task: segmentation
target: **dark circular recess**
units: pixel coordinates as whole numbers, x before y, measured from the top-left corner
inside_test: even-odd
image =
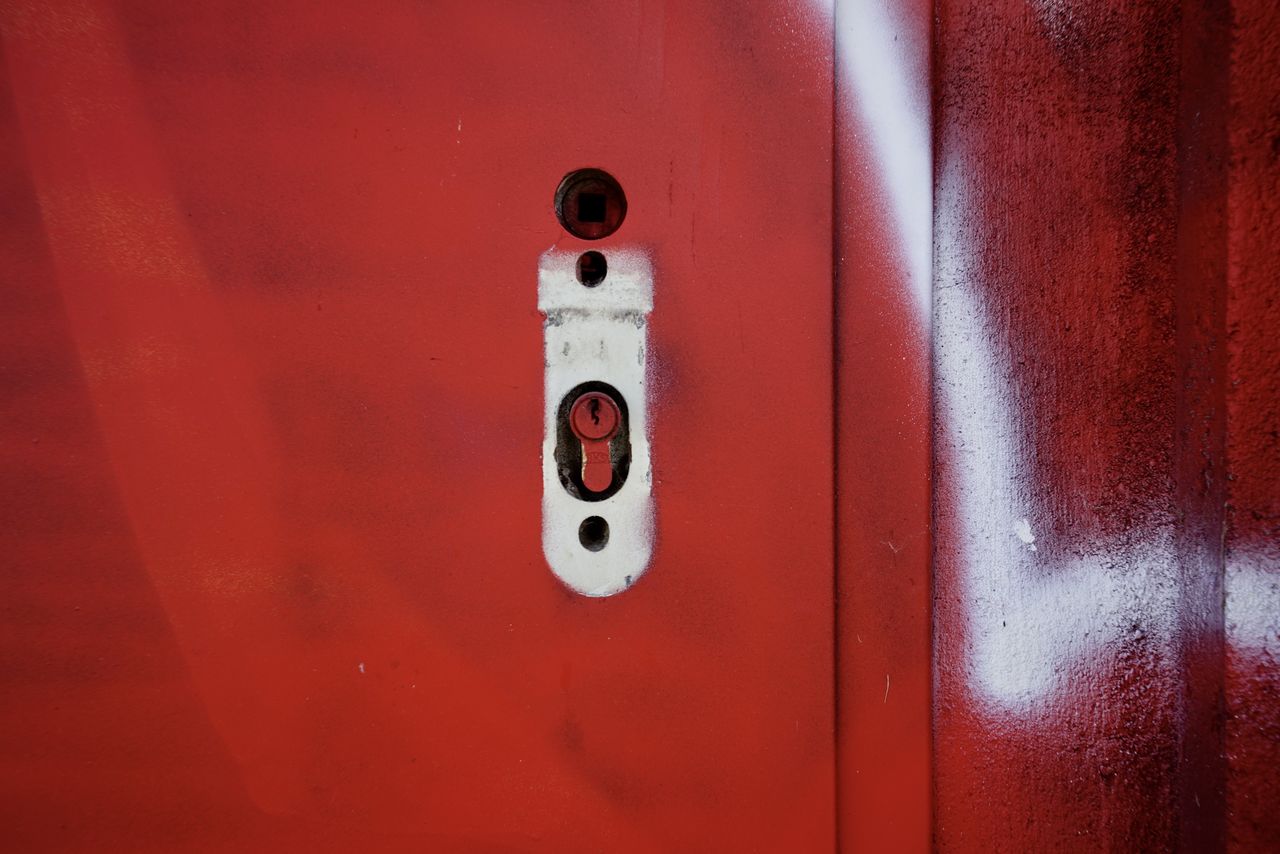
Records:
[[[604,255],[597,251],[591,250],[582,254],[577,261],[577,277],[581,284],[587,287],[594,287],[603,282],[607,275],[607,261]]]
[[[570,173],[563,178],[556,191],[554,202],[556,215],[565,230],[577,237],[588,240],[598,240],[613,234],[621,225],[626,216],[627,206],[625,195],[619,183],[612,176],[600,169],[584,168]]]
[[[606,546],[609,538],[609,526],[606,520],[598,516],[587,517],[580,525],[579,534],[580,543],[588,550],[594,552],[599,552]]]

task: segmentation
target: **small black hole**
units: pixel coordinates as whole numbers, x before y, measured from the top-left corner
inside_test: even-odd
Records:
[[[585,223],[604,223],[606,218],[606,198],[604,194],[598,193],[582,192],[577,197],[577,210],[578,220]]]
[[[588,287],[594,287],[604,281],[607,274],[607,262],[605,257],[602,253],[592,250],[582,254],[577,262],[577,278],[584,285]]]
[[[598,552],[606,546],[609,538],[609,526],[606,520],[598,516],[591,516],[582,522],[579,529],[579,539],[584,548],[593,552]]]

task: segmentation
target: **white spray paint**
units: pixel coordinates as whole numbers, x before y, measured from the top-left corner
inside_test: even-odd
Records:
[[[1227,557],[1225,611],[1225,632],[1230,648],[1251,660],[1280,662],[1280,574],[1276,568],[1280,563],[1277,559],[1275,543],[1263,548],[1247,548],[1233,547]]]
[[[1146,547],[1104,543],[1076,543],[1071,558],[1044,560],[1034,532],[1042,512],[1031,504],[1027,468],[1018,466],[1025,436],[1007,401],[1013,373],[1006,358],[995,351],[978,285],[965,264],[969,250],[962,243],[967,210],[961,197],[941,200],[937,229],[941,266],[939,310],[946,322],[936,363],[937,419],[953,452],[961,590],[967,610],[966,656],[980,696],[1002,712],[1029,713],[1051,699],[1078,666],[1135,632],[1167,630],[1174,596],[1153,578],[1168,544],[1149,540]],[[839,77],[849,88],[856,116],[844,117],[869,144],[896,232],[897,248],[907,273],[906,300],[915,308],[923,337],[928,334],[933,302],[933,188],[931,132],[927,86],[917,84],[920,47],[893,18],[892,5],[872,0],[841,0],[835,20]],[[963,186],[954,176],[942,186]]]
[[[945,434],[939,438],[955,457],[953,474],[960,547],[957,555],[968,626],[966,656],[980,696],[997,712],[1030,715],[1048,708],[1066,680],[1137,634],[1174,635],[1178,604],[1176,587],[1170,584],[1171,531],[1154,523],[1139,523],[1122,542],[1074,540],[1047,558],[1034,532],[1047,511],[1034,505],[1025,445],[1027,434],[1009,403],[1014,373],[1007,355],[996,349],[979,284],[966,263],[974,249],[964,244],[966,218],[974,215],[958,192],[940,200],[937,223],[939,315],[948,334],[939,338],[936,362],[937,420]],[[923,337],[928,335],[932,305],[933,191],[931,136],[927,86],[913,84],[920,45],[912,45],[893,18],[893,4],[870,0],[840,0],[835,20],[838,73],[850,90],[856,116],[843,116],[869,144],[897,232],[897,248],[910,277],[905,297],[916,307]],[[1280,658],[1280,587],[1270,559],[1242,554],[1227,558],[1226,635],[1232,649]],[[1049,33],[1069,26],[1060,3],[1036,4]],[[962,162],[944,163],[939,187],[963,188]],[[831,16],[833,0],[815,0],[815,8]]]
[[[1045,707],[1080,669],[1102,661],[1126,639],[1171,637],[1176,615],[1176,590],[1162,580],[1170,576],[1171,531],[1142,523],[1121,543],[1079,536],[1052,558],[1037,550],[1033,526],[1046,513],[1031,501],[1033,468],[1025,463],[1029,433],[1011,407],[1016,372],[1009,353],[1002,352],[981,298],[982,286],[968,266],[973,251],[965,242],[966,229],[974,214],[957,188],[964,187],[963,164],[953,160],[942,165],[939,187],[953,189],[938,199],[938,285],[935,377],[936,417],[946,434],[943,444],[952,458],[952,487],[946,495],[955,516],[956,554],[967,625],[967,653],[978,694],[999,711],[1027,713]]]
[[[840,0],[834,20],[839,74],[849,88],[858,116],[856,127],[869,141],[898,237],[897,249],[908,273],[911,302],[925,330],[931,307],[932,243],[932,159],[927,88],[913,84],[913,49],[908,40],[908,32],[892,18],[891,5],[883,0]],[[830,4],[818,4],[828,10]]]
[[[608,272],[604,281],[591,289],[576,280],[577,253],[551,250],[542,255],[539,266],[538,308],[544,313],[545,393],[543,460],[543,550],[551,569],[568,587],[587,596],[607,596],[627,589],[645,571],[651,558],[653,539],[652,481],[646,391],[647,316],[652,311],[653,291],[651,266],[647,257],[636,251],[610,251],[607,256]],[[628,410],[631,463],[628,478],[615,494],[599,502],[586,502],[569,494],[560,482],[555,457],[557,419],[560,402],[575,387],[590,380],[609,383],[622,395]],[[607,545],[599,551],[588,551],[579,540],[579,526],[588,516],[601,516],[610,525]]]

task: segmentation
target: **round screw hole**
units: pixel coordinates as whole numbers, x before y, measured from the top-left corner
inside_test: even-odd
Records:
[[[609,236],[621,226],[627,211],[626,198],[620,185],[612,176],[600,169],[588,168],[574,171],[564,177],[556,190],[554,201],[556,215],[562,225],[571,235],[587,240],[596,240]]]
[[[598,516],[591,516],[584,520],[579,527],[579,539],[584,548],[593,552],[598,552],[606,546],[609,538],[609,526],[606,520]]]
[[[577,278],[585,287],[594,287],[603,282],[607,274],[607,260],[602,253],[593,250],[582,253],[577,262]]]

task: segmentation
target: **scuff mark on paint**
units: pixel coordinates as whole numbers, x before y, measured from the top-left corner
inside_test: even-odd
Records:
[[[1024,544],[1028,545],[1030,551],[1033,552],[1037,551],[1035,543],[1036,539],[1028,520],[1024,518],[1015,522],[1013,528],[1015,534]]]

